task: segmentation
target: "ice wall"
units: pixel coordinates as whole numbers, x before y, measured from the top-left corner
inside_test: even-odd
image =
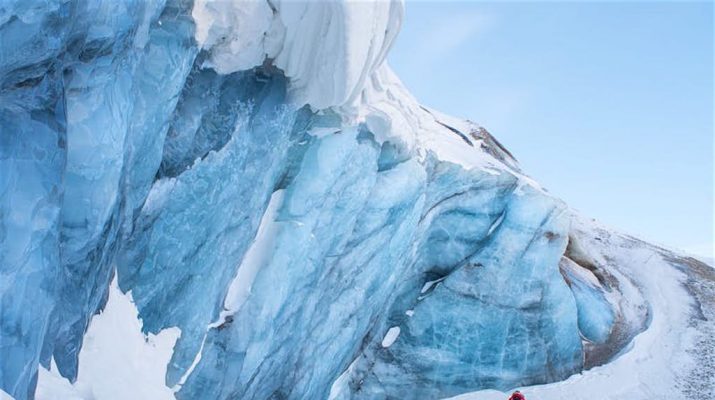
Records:
[[[104,307],[114,274],[122,291],[131,293],[146,333],[181,330],[166,368],[166,384],[177,398],[339,398],[432,397],[562,379],[582,369],[591,344],[612,343],[615,321],[624,315],[603,291],[612,289],[583,277],[581,263],[565,270],[560,262],[569,241],[569,221],[563,205],[518,171],[515,160],[485,130],[421,108],[383,63],[402,16],[402,4],[394,2],[258,2],[63,0],[42,2],[13,0],[0,8],[0,279],[0,389],[17,399],[34,398],[38,367],[55,361],[59,373],[71,381],[77,380],[82,342],[92,317]]]

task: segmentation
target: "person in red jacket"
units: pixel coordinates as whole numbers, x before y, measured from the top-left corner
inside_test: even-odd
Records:
[[[508,400],[526,400],[525,396],[519,391],[518,390],[514,392]]]

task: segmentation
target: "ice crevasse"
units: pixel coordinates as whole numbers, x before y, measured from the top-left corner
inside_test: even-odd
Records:
[[[703,346],[712,328],[713,270],[695,260],[600,227],[569,209],[521,171],[514,157],[484,128],[418,105],[384,61],[404,16],[401,2],[186,1],[8,0],[0,5],[0,392],[10,398],[342,399],[442,398],[470,392],[477,398],[517,387],[546,384],[608,384],[615,377],[607,372],[634,357],[645,359],[639,384],[623,389],[634,398],[649,398],[654,387],[674,399],[712,384],[712,374],[694,375],[699,360],[713,356],[713,347]],[[659,357],[641,357],[666,342],[679,368],[667,368]],[[654,281],[655,268],[668,282]]]

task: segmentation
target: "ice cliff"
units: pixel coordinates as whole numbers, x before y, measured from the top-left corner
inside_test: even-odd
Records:
[[[582,372],[594,386],[610,382],[614,374],[592,372],[634,357],[633,367],[648,371],[625,394],[638,398],[660,397],[675,398],[713,384],[712,309],[714,271],[697,261],[602,228],[576,214],[523,173],[512,155],[482,127],[419,106],[384,61],[399,28],[404,8],[400,2],[333,2],[169,0],[2,0],[0,16],[0,395],[15,398],[337,399],[438,398],[484,389],[502,390],[564,380]],[[674,369],[652,354],[662,344],[679,363]]]

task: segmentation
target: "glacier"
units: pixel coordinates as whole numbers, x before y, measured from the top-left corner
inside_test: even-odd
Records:
[[[603,388],[603,398],[681,398],[714,387],[713,304],[715,272],[702,262],[603,227],[570,209],[522,171],[516,159],[483,127],[419,105],[384,61],[404,15],[401,1],[332,2],[172,0],[4,0],[0,10],[0,395],[19,400],[38,398],[312,399],[497,398],[517,386],[552,399],[572,398],[578,387]],[[640,370],[633,383],[617,378]]]

